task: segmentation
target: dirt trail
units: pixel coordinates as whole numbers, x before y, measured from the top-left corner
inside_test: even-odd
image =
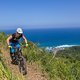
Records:
[[[40,69],[39,69],[35,63],[31,64],[27,64],[27,70],[28,72],[26,76],[24,76],[20,73],[17,65],[15,65],[11,64],[11,59],[9,53],[9,51],[4,49],[3,47],[2,50],[2,54],[3,52],[2,56],[3,56],[5,60],[4,61],[7,65],[7,67],[11,70],[13,75],[15,76],[19,76],[20,78],[20,80],[48,80],[47,77],[46,78],[44,74],[42,74],[42,73]]]

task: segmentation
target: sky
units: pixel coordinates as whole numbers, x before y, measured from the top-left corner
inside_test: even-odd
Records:
[[[17,28],[18,26],[24,28],[32,28],[30,29],[37,28],[48,28],[63,27],[78,27],[76,26],[80,27],[80,0],[0,0],[0,29],[8,29]]]

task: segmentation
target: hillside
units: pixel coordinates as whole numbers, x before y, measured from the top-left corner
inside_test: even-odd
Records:
[[[12,78],[16,77],[17,80],[80,80],[80,46],[75,46],[70,48],[66,48],[63,50],[58,51],[56,55],[55,56],[54,58],[54,54],[53,52],[51,53],[48,52],[43,49],[42,49],[38,47],[37,46],[37,45],[30,41],[28,41],[29,46],[26,48],[22,49],[23,54],[26,59],[27,63],[27,66],[28,72],[27,76],[23,76],[19,73],[18,68],[17,66],[13,65],[10,64],[10,57],[6,54],[9,54],[9,49],[8,49],[6,44],[5,41],[7,37],[4,33],[0,33],[1,42],[0,46],[1,44],[1,52],[2,56],[1,61],[2,68],[0,68],[0,71],[3,67],[5,70],[5,72],[3,76],[3,74],[1,75],[0,73],[1,77],[2,75],[1,80],[6,74],[10,77],[6,80],[15,80]],[[6,69],[4,63],[5,64],[7,64],[7,68]],[[4,64],[2,64],[3,62]]]
[[[11,59],[9,55],[9,49],[7,48],[6,41],[7,36],[3,33],[0,33],[0,39],[1,37],[0,44],[0,49],[1,53],[0,54],[1,54],[0,58],[1,56],[1,60],[0,67],[1,65],[0,71],[2,71],[0,75],[0,77],[1,75],[0,80],[47,80],[46,76],[42,73],[42,70],[37,66],[39,65],[34,62],[32,62],[32,63],[28,61],[26,62],[27,66],[27,68],[28,74],[24,76],[20,73],[17,65],[15,65],[11,64]],[[4,69],[4,72],[1,70]],[[31,42],[30,43],[33,45]],[[26,52],[25,53],[26,55]],[[24,56],[25,58],[25,55]]]

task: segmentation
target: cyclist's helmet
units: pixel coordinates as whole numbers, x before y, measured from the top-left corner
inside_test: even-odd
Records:
[[[16,32],[17,30],[17,34],[18,33],[22,34],[23,32],[24,31],[20,28],[17,28]]]

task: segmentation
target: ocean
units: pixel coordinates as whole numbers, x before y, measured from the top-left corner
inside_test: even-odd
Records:
[[[49,29],[28,29],[24,30],[24,35],[26,36],[27,40],[31,41],[35,43],[40,47],[54,47],[64,45],[80,45],[80,28],[51,28]],[[15,32],[15,30],[5,30],[3,31],[7,34],[11,34]]]

